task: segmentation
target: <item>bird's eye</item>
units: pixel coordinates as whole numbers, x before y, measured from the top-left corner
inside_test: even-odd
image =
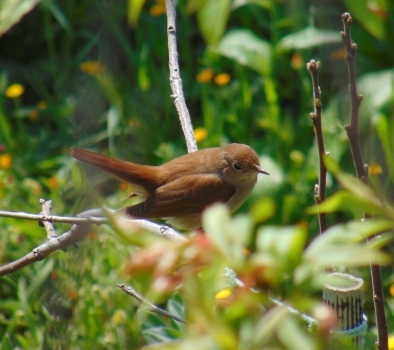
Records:
[[[233,169],[237,171],[241,171],[242,169],[240,166],[235,163],[232,163],[232,165]]]

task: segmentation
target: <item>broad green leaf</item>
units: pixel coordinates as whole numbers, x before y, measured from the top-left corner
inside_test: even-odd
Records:
[[[370,34],[381,40],[384,38],[385,30],[385,22],[383,18],[377,14],[372,12],[369,7],[373,3],[369,0],[356,0],[358,1],[350,0],[345,0],[345,3],[349,11],[353,17],[357,19],[359,24],[365,28]],[[379,9],[384,12],[386,11],[385,1],[373,2],[378,5],[383,6]]]
[[[214,46],[218,44],[224,33],[226,28],[229,15],[230,12],[231,0],[207,0],[199,9],[197,15],[198,22],[202,35],[207,43]]]
[[[365,241],[365,239],[372,235],[392,229],[394,225],[392,221],[384,220],[374,220],[361,221],[353,221],[343,224],[338,224],[331,227],[322,234],[316,237],[307,248],[304,254],[305,257],[316,255],[328,248],[332,246],[339,246],[347,244],[353,244]]]
[[[286,36],[277,44],[276,49],[278,52],[282,52],[297,49],[307,49],[312,48],[317,46],[326,45],[332,43],[340,43],[341,39],[338,31],[328,30],[322,30],[317,28],[313,26],[309,26],[309,27],[292,34]]]
[[[296,321],[295,316],[290,315],[284,318],[281,323],[277,330],[279,339],[286,347],[286,349],[293,350],[297,350],[301,349],[306,350],[312,350],[316,348],[314,343],[312,342],[312,338],[305,333],[304,327],[301,327],[299,323]]]
[[[243,29],[230,30],[224,37],[223,37],[215,51],[224,56],[234,60],[240,64],[248,67],[264,75],[268,75],[270,71],[271,50],[271,46],[269,42],[260,38],[249,30]]]
[[[394,161],[393,157],[394,151],[394,145],[388,121],[385,115],[380,112],[377,117],[376,123],[376,127],[378,135],[383,147],[390,177],[390,178],[394,183]]]
[[[33,9],[41,0],[2,0],[0,3],[0,36],[4,34],[8,30],[15,24],[25,15]]]
[[[216,245],[226,256],[233,263],[241,262],[245,259],[244,248],[249,244],[252,234],[253,221],[248,215],[238,215],[231,219],[229,217],[229,213],[227,207],[222,204],[215,204],[203,212],[203,226],[206,230],[209,236]]]
[[[307,236],[305,230],[298,226],[286,227],[281,227],[267,226],[258,230],[256,243],[258,252],[266,252],[283,260],[288,261],[298,261],[304,248]]]
[[[260,198],[259,200],[254,203],[251,209],[250,213],[252,217],[256,223],[260,223],[267,220],[275,214],[275,202],[270,198]]]
[[[129,23],[133,26],[136,26],[142,10],[142,8],[145,2],[145,0],[128,0],[128,19]]]
[[[351,193],[347,191],[342,190],[337,192],[318,205],[308,208],[307,211],[308,214],[331,213],[338,211],[344,211],[351,212],[356,215],[361,216],[362,212],[367,212],[373,215],[384,215],[387,211],[383,208],[382,203],[375,198],[366,196],[362,198],[358,197]]]

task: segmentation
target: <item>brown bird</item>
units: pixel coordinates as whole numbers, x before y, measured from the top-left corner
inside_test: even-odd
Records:
[[[208,206],[216,202],[226,203],[231,213],[237,210],[245,201],[252,191],[257,181],[258,173],[269,175],[269,173],[261,168],[256,152],[249,146],[242,144],[231,144],[223,147],[205,149],[184,155],[160,166],[141,165],[112,158],[82,149],[72,148],[71,154],[75,158],[104,170],[117,179],[131,183],[133,194],[141,197],[144,201],[135,205],[123,208],[118,210],[134,218],[143,219],[163,218],[170,224],[185,229],[201,228],[202,224],[201,218],[203,210]]]

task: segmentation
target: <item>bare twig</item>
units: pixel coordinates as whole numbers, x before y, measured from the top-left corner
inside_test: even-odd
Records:
[[[166,0],[167,22],[168,45],[169,53],[170,84],[172,91],[172,98],[178,113],[184,135],[186,140],[187,148],[189,153],[197,151],[197,146],[195,138],[194,139],[193,129],[189,112],[187,108],[183,92],[182,83],[178,61],[178,57],[176,37],[176,14],[173,0]]]
[[[321,96],[321,92],[318,80],[318,75],[320,67],[320,62],[312,60],[307,64],[307,68],[311,76],[313,87],[314,109],[314,113],[311,113],[310,116],[314,125],[317,142],[318,146],[319,160],[319,184],[315,188],[315,198],[316,204],[318,204],[326,199],[326,178],[327,170],[323,160],[324,155],[326,154],[323,137],[321,111],[322,111]],[[326,213],[319,213],[318,218],[319,216],[320,233],[323,233],[327,228],[327,222]]]
[[[55,217],[57,220],[51,220],[52,216],[48,217],[44,215],[38,215],[23,213],[0,212],[1,216],[34,220],[40,222],[44,221],[63,222],[69,223],[74,221],[74,224],[70,230],[58,237],[54,236],[49,238],[47,242],[35,248],[32,252],[17,260],[0,267],[0,277],[17,271],[24,267],[33,263],[44,259],[51,253],[57,250],[65,250],[68,246],[73,245],[77,242],[82,241],[89,232],[91,224],[99,224],[108,223],[107,218],[101,217],[103,213],[102,209],[93,209],[81,213],[76,217],[65,218],[68,220],[62,220],[62,217]],[[176,240],[186,240],[186,238],[169,226],[161,225],[145,220],[123,219],[130,221],[130,224],[158,235],[164,236],[169,239]],[[114,213],[114,210],[107,209]]]
[[[54,228],[51,221],[47,220],[49,221],[39,221],[39,224],[44,226],[46,230],[48,240],[57,236]],[[52,204],[51,200],[47,201],[43,199],[40,199],[40,203],[42,207],[42,211],[41,214],[47,217],[49,217]]]
[[[356,82],[355,63],[355,58],[357,49],[357,45],[353,43],[351,38],[350,29],[352,22],[352,18],[349,13],[344,13],[342,16],[344,31],[340,33],[343,42],[346,50],[346,56],[348,67],[349,82],[350,86],[351,106],[351,117],[350,124],[345,127],[349,140],[351,150],[357,175],[361,182],[368,184],[368,177],[367,168],[363,161],[362,156],[359,139],[358,124],[358,113],[360,104],[364,96],[358,94]],[[381,271],[379,266],[371,265],[371,274],[373,298],[375,310],[375,316],[378,333],[376,345],[379,350],[388,350],[388,327],[385,313],[384,300]],[[365,214],[366,219],[371,215]]]
[[[164,316],[168,317],[176,321],[181,323],[185,323],[185,321],[177,316],[173,315],[167,311],[160,308],[150,302],[144,298],[139,294],[138,294],[134,288],[130,286],[126,286],[123,284],[116,284],[117,288],[118,287],[128,294],[132,296],[140,302],[148,305],[149,311],[160,314]]]

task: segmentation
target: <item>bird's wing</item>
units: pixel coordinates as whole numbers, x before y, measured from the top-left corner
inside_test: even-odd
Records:
[[[235,188],[214,175],[208,174],[199,174],[181,177],[157,189],[154,195],[151,195],[146,201],[133,206],[120,209],[127,214],[136,218],[160,218],[191,214],[196,213],[200,213],[209,205],[216,202],[221,202],[225,203],[235,194]]]

